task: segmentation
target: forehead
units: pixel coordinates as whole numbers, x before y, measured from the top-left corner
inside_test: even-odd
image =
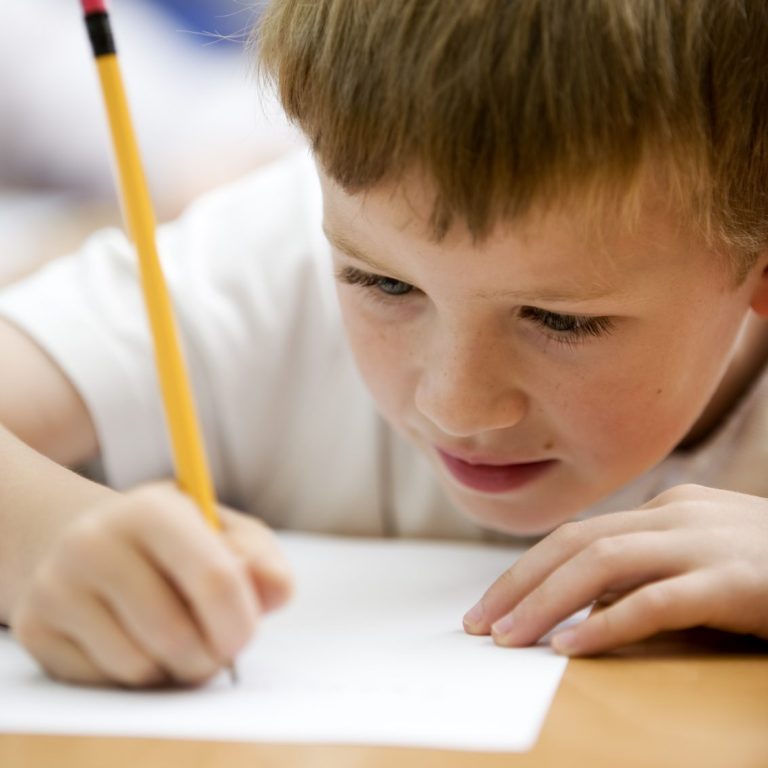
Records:
[[[575,197],[561,203],[534,208],[518,219],[500,222],[482,241],[474,240],[467,227],[457,218],[444,237],[436,241],[431,220],[433,196],[429,184],[415,172],[396,181],[358,192],[349,192],[320,171],[324,197],[325,227],[333,244],[343,251],[359,250],[391,269],[418,262],[436,270],[462,269],[468,279],[487,266],[497,271],[500,264],[514,265],[517,279],[557,285],[556,290],[566,291],[572,283],[577,292],[610,293],[620,285],[656,274],[661,281],[684,281],[691,270],[709,272],[725,281],[729,275],[723,259],[667,200],[650,175],[633,195],[631,208],[615,201],[596,206],[594,201]]]

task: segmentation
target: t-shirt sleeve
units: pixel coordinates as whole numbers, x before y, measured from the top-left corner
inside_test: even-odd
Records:
[[[58,260],[29,278],[6,289],[0,295],[0,313],[32,338],[61,368],[78,391],[86,404],[98,434],[102,464],[109,483],[117,487],[127,487],[143,480],[170,476],[172,467],[149,336],[131,250],[121,233],[115,230],[101,232],[90,239],[78,254]]]
[[[232,379],[238,379],[238,364],[256,348],[266,369],[275,367],[282,327],[291,322],[291,298],[297,275],[323,246],[319,231],[319,197],[311,161],[303,154],[283,160],[234,185],[200,200],[178,221],[159,230],[158,245],[173,302],[203,429],[208,455],[220,495],[226,498],[228,481],[227,441],[221,430],[233,422],[233,390]],[[172,462],[154,362],[154,354],[132,249],[120,232],[112,229],[93,236],[77,254],[60,260],[0,293],[0,314],[34,339],[64,371],[82,396],[93,419],[99,439],[100,457],[107,482],[118,489],[172,474]],[[265,386],[253,389],[253,402],[242,403],[242,412],[267,411],[270,393]],[[229,411],[222,419],[222,399]]]

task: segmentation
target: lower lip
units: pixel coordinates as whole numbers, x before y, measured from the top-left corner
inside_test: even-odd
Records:
[[[437,449],[438,454],[453,477],[461,484],[471,489],[487,493],[503,493],[518,489],[532,482],[557,463],[553,460],[529,463],[502,465],[470,464],[443,452]]]

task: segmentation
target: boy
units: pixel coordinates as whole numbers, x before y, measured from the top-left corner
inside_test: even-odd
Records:
[[[768,195],[768,10],[763,2],[491,0],[452,4],[439,0],[275,0],[258,37],[263,67],[277,82],[284,106],[311,142],[320,185],[307,158],[292,158],[195,206],[160,239],[185,338],[220,498],[271,525],[358,534],[464,536],[549,534],[494,584],[464,619],[466,629],[511,646],[532,643],[568,614],[597,599],[615,602],[552,642],[564,654],[594,653],[667,629],[701,624],[768,637],[768,373]],[[89,483],[42,458],[7,433],[3,485],[0,611],[48,673],[68,681],[133,685],[201,681],[215,672],[249,639],[259,614],[286,600],[291,583],[265,525],[228,510],[224,538],[207,531],[189,503],[167,484],[118,492]],[[54,266],[3,295],[0,350],[14,364],[0,384],[0,420],[30,446],[66,466],[100,460],[110,485],[121,490],[171,474],[131,251],[115,232],[93,238],[80,255]]]

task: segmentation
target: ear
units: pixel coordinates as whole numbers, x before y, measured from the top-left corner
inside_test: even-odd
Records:
[[[768,252],[765,251],[761,253],[755,266],[755,273],[753,278],[755,281],[751,301],[751,308],[759,315],[764,318],[768,318]]]

